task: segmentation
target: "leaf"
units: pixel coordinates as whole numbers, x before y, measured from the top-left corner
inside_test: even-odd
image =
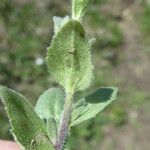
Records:
[[[34,110],[27,100],[23,96],[19,94],[14,91],[2,86],[0,86],[0,98],[1,98],[7,112],[11,125],[12,128],[11,131],[13,133],[15,140],[19,142],[26,150],[33,150],[31,149],[38,150],[54,150],[54,149],[51,143],[47,137],[46,132],[45,125],[44,123],[38,116],[34,111]],[[46,149],[44,148],[45,146],[46,148]]]
[[[30,150],[55,150],[52,144],[48,138],[49,137],[44,136],[46,135],[40,134],[33,140],[32,141],[32,148],[31,146]]]
[[[90,45],[88,39],[86,36],[84,30],[82,26],[79,22],[74,20],[70,20],[65,24],[53,39],[50,47],[48,48],[47,63],[50,75],[52,75],[56,81],[66,89],[71,89],[82,90],[86,88],[90,85],[92,77],[92,70],[93,68],[89,49],[91,48],[91,43]]]
[[[48,119],[46,123],[47,131],[48,135],[54,145],[56,142],[56,141],[58,134],[58,126],[55,120],[53,119],[55,118],[49,118],[49,121]]]
[[[49,136],[53,143],[55,143],[56,138],[57,134],[57,130],[59,127],[63,110],[65,95],[63,91],[59,89],[55,88],[52,88],[48,90],[44,92],[45,93],[41,95],[38,100],[35,109],[36,113],[41,117],[39,118],[46,120],[47,126],[47,131]]]
[[[35,108],[36,113],[41,117],[39,118],[44,119],[49,120],[50,118],[54,118],[54,121],[55,119],[57,123],[59,121],[63,110],[65,95],[65,93],[61,90],[57,88],[52,88],[47,90],[39,97],[39,98],[35,107]]]
[[[72,118],[72,121],[77,119],[84,113],[88,110],[87,104],[85,100],[86,99],[81,99],[81,100],[77,102],[75,109],[72,113],[71,120]]]
[[[100,112],[108,105],[114,100],[116,99],[118,89],[114,87],[110,87],[106,88],[105,87],[97,90],[91,94],[82,99],[78,102],[76,103],[79,103],[75,106],[78,106],[73,110],[72,114],[72,118],[70,126],[74,126],[82,122],[92,118],[94,117]],[[79,104],[80,102],[80,105],[78,105]]]
[[[87,10],[88,6],[90,2],[90,0],[73,0],[73,2],[72,7],[73,5],[72,11],[73,19],[81,20],[82,16],[83,17]]]

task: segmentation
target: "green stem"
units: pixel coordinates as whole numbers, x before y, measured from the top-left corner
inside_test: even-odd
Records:
[[[67,91],[66,96],[66,98],[64,107],[64,111],[61,123],[60,128],[57,139],[55,147],[56,150],[62,150],[66,139],[68,134],[69,127],[69,123],[71,118],[72,106],[73,92],[69,93]]]

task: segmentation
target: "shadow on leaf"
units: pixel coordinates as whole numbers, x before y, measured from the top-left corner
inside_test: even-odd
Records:
[[[95,91],[95,92],[91,94],[86,97],[86,101],[89,103],[96,103],[105,102],[109,100],[110,100],[111,97],[113,93],[113,89],[111,88],[102,88]]]

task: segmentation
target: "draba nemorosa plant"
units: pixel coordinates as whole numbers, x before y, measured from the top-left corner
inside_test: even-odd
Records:
[[[82,19],[86,11],[89,4],[90,0],[72,0],[72,13],[71,17],[67,16],[63,18],[59,17],[54,17],[54,35],[51,43],[47,50],[48,50],[46,60],[47,65],[50,76],[54,78],[56,82],[60,84],[60,88],[51,88],[45,91],[39,98],[35,107],[32,107],[28,100],[23,96],[12,90],[4,86],[0,86],[0,97],[5,107],[6,111],[8,115],[11,126],[11,132],[13,136],[15,141],[20,144],[23,150],[61,150],[65,149],[65,143],[67,138],[69,138],[68,132],[69,134],[72,127],[77,125],[84,121],[85,121],[94,117],[116,98],[117,92],[117,88],[113,87],[103,87],[98,89],[92,93],[88,94],[84,91],[90,86],[93,75],[92,73],[93,69],[91,58],[90,50],[93,43],[94,39],[90,39],[85,32],[82,22]],[[77,96],[80,92],[82,96]]]

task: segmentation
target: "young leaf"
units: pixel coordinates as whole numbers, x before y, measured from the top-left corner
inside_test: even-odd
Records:
[[[72,9],[72,15],[73,19],[81,20],[87,10],[87,8],[89,4],[90,0],[73,0]]]
[[[66,23],[65,24],[53,39],[51,45],[48,49],[47,63],[50,74],[53,76],[56,81],[66,89],[68,88],[71,89],[82,90],[86,88],[90,85],[92,77],[92,70],[93,66],[92,66],[90,54],[89,50],[91,46],[88,41],[88,39],[85,35],[85,33],[83,27],[79,22],[74,20],[71,20]]]
[[[35,109],[36,113],[41,117],[39,118],[46,120],[47,127],[47,131],[49,136],[53,143],[55,142],[57,134],[57,129],[59,128],[60,120],[61,122],[62,111],[63,111],[65,95],[63,91],[59,89],[55,88],[52,88],[48,90],[44,92],[45,93],[41,95],[38,100]]]
[[[33,150],[31,149],[38,150],[54,150],[54,148],[48,138],[47,138],[45,126],[44,122],[42,121],[34,111],[34,110],[27,100],[21,95],[5,87],[1,86],[0,87],[0,98],[1,98],[6,110],[10,120],[11,126],[12,127],[11,132],[13,133],[15,140],[19,142],[26,150]],[[46,148],[46,149],[44,148],[45,146]]]
[[[113,87],[109,87],[107,88],[101,88],[97,90],[91,94],[87,96],[78,102],[79,103],[83,103],[82,105],[78,105],[73,111],[72,114],[72,118],[70,126],[74,126],[82,122],[94,117],[100,112],[109,104],[114,100],[116,99],[117,91],[118,91],[117,88]]]

